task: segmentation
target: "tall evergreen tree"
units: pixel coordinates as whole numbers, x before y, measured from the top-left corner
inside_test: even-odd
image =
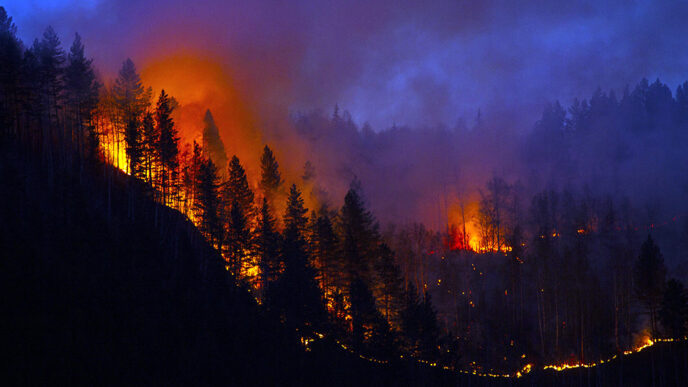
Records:
[[[285,268],[284,272],[275,284],[274,289],[270,297],[275,307],[284,317],[290,325],[301,328],[320,328],[326,321],[326,313],[315,277],[315,273],[309,262],[306,247],[306,213],[300,191],[293,185],[290,191],[284,220],[285,228],[282,246],[282,256]]]
[[[162,194],[163,203],[167,203],[168,194],[175,181],[175,174],[177,170],[179,150],[178,145],[179,138],[175,126],[174,122],[171,116],[173,108],[170,97],[162,90],[157,102],[156,113],[157,130],[159,137],[157,144],[157,158],[160,164],[160,183]]]
[[[97,107],[100,87],[101,86],[96,77],[92,64],[92,59],[85,58],[84,49],[80,35],[76,34],[68,56],[68,65],[65,71],[65,82],[66,100],[68,107],[69,129],[76,144],[79,156],[83,156],[91,143],[99,141],[95,137],[94,113]]]
[[[439,354],[439,329],[435,311],[433,307],[429,293],[426,292],[423,301],[419,300],[418,294],[414,286],[410,284],[406,291],[405,304],[401,316],[402,321],[401,328],[401,334],[403,339],[405,350],[413,356],[430,361],[435,360]]]
[[[256,252],[258,256],[261,275],[261,287],[264,299],[268,293],[268,289],[271,283],[276,279],[280,269],[280,235],[276,228],[275,220],[272,214],[266,198],[263,198],[262,204],[259,213],[255,234],[255,242]]]
[[[352,345],[359,351],[378,357],[387,358],[394,354],[394,347],[389,325],[377,309],[374,296],[364,280],[357,276],[352,279],[349,292],[350,296],[350,310],[352,325],[352,330],[351,335]]]
[[[654,242],[649,234],[648,237],[641,247],[641,252],[634,266],[634,283],[636,295],[645,308],[650,317],[651,330],[653,335],[657,335],[657,313],[658,309],[661,304],[664,292],[666,271],[664,260],[659,248]]]
[[[239,157],[233,156],[229,164],[228,171],[228,179],[225,185],[223,194],[226,208],[230,209],[233,202],[241,207],[242,214],[247,218],[248,225],[251,226],[255,217],[254,195],[248,184],[246,173],[238,158]]]
[[[265,145],[261,159],[261,174],[260,187],[263,193],[268,200],[269,204],[273,200],[276,193],[278,192],[282,182],[281,176],[279,170],[279,165],[272,151],[267,144]]]
[[[329,215],[327,209],[323,208],[317,213],[313,212],[313,218],[310,225],[309,249],[313,263],[319,274],[319,281],[326,296],[334,293],[338,290],[344,290],[345,283],[341,280],[341,274],[344,268],[339,253],[339,241],[335,232]]]
[[[115,122],[114,122],[117,146],[115,152],[119,153],[119,139],[120,133],[123,135],[127,157],[127,161],[130,173],[134,175],[138,172],[140,158],[142,153],[141,148],[141,143],[140,126],[141,116],[149,103],[150,95],[144,88],[139,75],[134,64],[130,58],[124,61],[113,86],[112,91],[115,113]]]
[[[41,40],[34,43],[34,50],[39,61],[39,77],[42,87],[42,91],[44,112],[47,116],[46,124],[53,126],[57,126],[59,121],[59,112],[62,107],[62,100],[64,88],[63,78],[64,72],[65,53],[61,46],[60,40],[53,28],[49,26],[45,31]]]
[[[368,284],[370,280],[369,271],[374,256],[376,255],[380,237],[379,236],[378,226],[373,216],[365,207],[362,199],[355,186],[347,192],[341,212],[341,231],[342,251],[347,267],[346,272],[350,279],[356,276],[363,278]]]
[[[201,159],[195,179],[195,192],[193,206],[194,210],[199,222],[201,231],[205,234],[213,246],[218,247],[222,238],[222,225],[220,220],[219,209],[220,204],[218,195],[219,181],[217,174],[217,169],[211,159]]]
[[[157,143],[160,137],[153,115],[149,110],[143,116],[141,128],[141,145],[142,159],[141,161],[145,179],[149,183],[154,183],[153,178],[156,172],[157,148]]]
[[[243,207],[236,201],[231,201],[229,205],[230,207],[227,219],[227,226],[225,242],[225,250],[230,272],[237,278],[241,276],[243,267],[246,263],[246,259],[252,252],[252,240],[250,231],[248,225],[248,221],[243,211]]]
[[[20,82],[22,66],[22,43],[16,36],[17,29],[11,17],[9,17],[4,7],[0,6],[0,137],[3,131],[10,131],[16,133],[18,129],[20,102],[21,86]]]
[[[672,338],[683,338],[686,333],[686,326],[688,322],[688,296],[682,283],[675,279],[671,279],[667,283],[659,313],[660,320],[666,334]]]
[[[135,177],[142,177],[141,161],[143,154],[140,126],[138,120],[131,116],[126,126],[124,135],[125,143],[125,151],[127,156],[128,172]]]
[[[403,281],[399,268],[396,264],[393,251],[384,243],[379,246],[379,252],[374,265],[376,275],[375,290],[382,314],[388,321],[398,323],[403,303],[404,296],[403,291]]]
[[[223,174],[228,161],[224,145],[220,136],[218,128],[210,111],[211,110],[207,110],[204,117],[204,127],[202,135],[203,149]]]

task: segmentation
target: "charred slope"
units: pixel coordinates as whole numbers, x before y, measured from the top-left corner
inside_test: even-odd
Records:
[[[0,278],[4,327],[3,349],[9,356],[8,370],[11,380],[23,384],[99,383],[106,380],[115,383],[193,384],[220,381],[233,384],[246,384],[259,380],[270,383],[270,375],[288,379],[295,376],[294,364],[299,364],[300,348],[279,326],[262,317],[252,298],[227,275],[217,254],[187,220],[177,212],[155,204],[144,197],[130,199],[126,177],[107,167],[76,174],[72,168],[50,168],[14,148],[4,148],[0,157],[0,244],[2,251]]]
[[[0,315],[0,339],[4,359],[2,377],[9,385],[102,384],[266,385],[291,385],[444,384],[447,373],[404,363],[379,367],[344,351],[332,341],[322,340],[305,352],[297,336],[261,310],[252,297],[228,275],[221,257],[184,216],[139,194],[132,195],[129,177],[108,166],[77,168],[62,159],[48,160],[19,146],[0,143]]]
[[[307,385],[581,385],[648,385],[653,379],[660,385],[684,385],[687,356],[686,343],[661,345],[595,369],[571,370],[559,373],[538,371],[518,380],[488,379],[451,373],[406,361],[385,365],[366,362],[326,340],[315,342],[307,353],[301,347],[297,336],[263,313],[246,290],[236,284],[223,268],[223,261],[185,217],[140,195],[131,195],[129,177],[107,166],[81,170],[70,167],[57,168],[28,152],[6,144],[0,146],[0,300],[3,381],[11,385],[134,383],[138,384]]]

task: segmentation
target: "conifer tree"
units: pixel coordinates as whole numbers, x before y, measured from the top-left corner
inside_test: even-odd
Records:
[[[352,320],[352,330],[351,335],[352,345],[358,350],[374,356],[386,358],[393,354],[394,350],[393,341],[388,323],[383,317],[377,309],[374,297],[368,286],[360,277],[357,276],[352,279],[349,292],[350,296],[350,312]]]
[[[282,182],[278,164],[272,151],[267,144],[265,145],[261,159],[261,174],[260,187],[265,197],[268,198],[268,203],[271,203],[275,195],[280,189]]]
[[[20,80],[22,68],[22,45],[16,34],[17,29],[11,17],[8,16],[4,7],[0,6],[0,137],[4,131],[17,133],[19,121],[21,86]]]
[[[173,108],[170,97],[162,90],[157,102],[156,111],[156,116],[157,130],[159,137],[157,144],[157,156],[160,166],[160,183],[163,203],[167,203],[168,194],[175,181],[176,173],[178,165],[178,156],[179,152],[178,143],[179,139],[175,125],[171,116]]]
[[[688,322],[688,296],[682,283],[675,279],[671,279],[667,283],[659,313],[659,317],[666,334],[672,338],[683,338],[686,333],[686,325]]]
[[[95,125],[93,121],[93,117],[97,107],[100,85],[96,78],[91,59],[86,59],[80,35],[76,34],[68,56],[68,65],[65,71],[65,91],[68,108],[69,127],[71,136],[75,140],[79,156],[83,156],[88,143],[97,142],[97,138],[91,138],[95,133]]]
[[[384,243],[379,246],[379,252],[374,265],[376,276],[376,292],[382,314],[389,322],[398,322],[404,296],[402,286],[403,282],[399,267],[395,264],[394,252]]]
[[[222,236],[222,227],[219,214],[219,198],[218,194],[219,180],[217,174],[217,169],[211,159],[201,159],[195,179],[195,195],[193,205],[194,211],[199,221],[201,231],[206,235],[210,242],[214,247],[219,247]]]
[[[362,278],[369,283],[370,279],[370,268],[373,258],[376,254],[379,242],[379,237],[378,226],[373,216],[364,206],[362,198],[354,186],[347,193],[345,197],[344,204],[341,210],[341,231],[342,251],[347,267],[347,275],[351,278],[357,276]]]
[[[413,285],[409,284],[406,293],[405,300],[405,304],[401,314],[401,334],[406,352],[410,353],[412,356],[431,361],[436,359],[439,354],[438,348],[439,342],[439,329],[437,321],[436,314],[432,305],[430,295],[426,292],[422,301],[419,300],[418,293]]]
[[[153,182],[153,176],[155,175],[157,155],[157,143],[160,136],[153,115],[149,110],[143,116],[141,128],[141,137],[142,167],[145,180],[152,185]]]
[[[60,40],[53,28],[49,26],[43,34],[41,41],[35,41],[33,49],[39,62],[39,72],[38,76],[40,80],[43,112],[47,117],[46,125],[57,126],[59,122],[59,111],[61,110],[64,85],[64,71],[65,53],[61,46]]]
[[[119,152],[119,136],[121,132],[124,138],[127,161],[130,172],[134,175],[138,172],[140,158],[142,154],[141,147],[140,122],[141,116],[149,102],[150,95],[144,88],[134,65],[130,58],[124,61],[113,86],[112,91],[114,106],[116,112],[114,125],[116,129],[117,141],[117,147],[116,152]]]
[[[634,283],[636,295],[645,308],[650,317],[651,329],[653,335],[657,334],[657,311],[661,303],[664,291],[666,271],[662,254],[650,235],[641,247],[641,252],[634,266]]]
[[[281,313],[290,325],[302,328],[308,327],[315,328],[322,327],[326,320],[325,309],[315,277],[315,273],[309,262],[306,247],[306,228],[307,220],[305,216],[307,210],[304,207],[300,191],[293,184],[288,199],[286,212],[284,218],[285,229],[282,247],[282,256],[285,268],[284,272],[275,284],[274,291],[270,297],[273,301],[276,309]]]
[[[279,254],[280,244],[280,235],[276,228],[275,219],[272,214],[266,198],[263,198],[262,204],[259,212],[257,224],[255,232],[255,246],[259,261],[259,265],[261,273],[261,286],[263,297],[267,296],[269,286],[276,278],[280,270],[280,258]]]
[[[239,157],[233,156],[229,164],[228,171],[228,179],[225,185],[223,195],[226,208],[231,209],[233,202],[241,207],[242,214],[246,217],[249,228],[255,218],[254,195],[248,184],[246,173],[238,158]]]
[[[218,168],[218,170],[224,173],[228,161],[224,145],[220,137],[218,128],[210,111],[211,110],[207,110],[204,117],[204,127],[202,135],[203,149]]]
[[[322,208],[317,215],[314,211],[310,226],[309,251],[315,267],[318,271],[321,287],[326,295],[336,291],[336,289],[343,290],[345,284],[341,278],[341,274],[344,268],[339,254],[339,242],[335,232],[329,215],[327,209]]]
[[[248,226],[248,222],[241,206],[235,200],[230,203],[230,208],[227,219],[227,226],[225,242],[225,250],[230,272],[237,278],[241,275],[241,271],[245,263],[245,259],[251,252],[251,235]]]

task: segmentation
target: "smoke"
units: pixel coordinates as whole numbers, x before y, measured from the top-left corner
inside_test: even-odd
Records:
[[[657,139],[649,151],[639,140],[627,145],[632,156],[621,163],[604,164],[597,156],[612,139],[594,141],[595,147],[576,151],[577,171],[561,175],[554,164],[540,165],[524,162],[523,150],[548,144],[525,139],[547,101],[559,99],[567,106],[576,97],[589,97],[598,86],[619,91],[645,77],[659,77],[673,87],[684,80],[688,63],[688,4],[671,1],[619,1],[601,2],[538,1],[525,3],[509,1],[327,1],[258,2],[254,1],[163,1],[107,0],[43,2],[21,0],[6,5],[26,43],[32,41],[48,25],[54,25],[68,47],[74,32],[79,32],[104,79],[111,79],[125,58],[131,57],[141,70],[144,82],[157,92],[163,87],[182,104],[176,120],[187,142],[202,133],[204,111],[211,109],[228,155],[237,154],[254,180],[258,177],[259,154],[265,142],[275,150],[287,182],[302,183],[303,165],[309,160],[316,176],[305,190],[314,191],[319,201],[338,205],[352,178],[360,179],[371,206],[383,221],[423,221],[440,228],[459,199],[474,203],[478,187],[495,174],[535,189],[573,177],[571,182],[613,181],[599,191],[648,197],[657,194],[633,179],[640,177],[650,180],[658,187],[668,187],[672,198],[682,195],[685,187],[671,182],[681,170],[675,164],[686,160],[676,154],[676,143],[667,138]],[[350,112],[351,124],[346,117],[336,126],[329,121],[335,103]],[[673,150],[668,155],[661,152],[664,145]],[[656,171],[672,171],[658,178]]]

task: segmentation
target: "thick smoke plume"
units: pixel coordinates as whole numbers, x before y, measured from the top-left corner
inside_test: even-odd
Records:
[[[422,221],[440,230],[456,213],[458,203],[475,207],[479,190],[491,176],[499,176],[532,192],[548,187],[580,189],[634,199],[637,206],[681,208],[686,191],[685,131],[628,131],[628,123],[614,122],[568,142],[538,134],[536,122],[544,120],[543,106],[557,99],[567,108],[577,98],[590,98],[598,87],[614,90],[620,101],[625,86],[632,88],[643,78],[660,78],[673,90],[687,78],[687,5],[669,1],[634,1],[590,2],[538,1],[526,5],[503,1],[392,2],[384,0],[372,2],[136,1],[93,0],[84,2],[10,2],[6,8],[14,15],[25,43],[33,40],[49,23],[57,27],[67,45],[74,31],[80,32],[105,81],[113,77],[123,60],[130,56],[142,71],[143,81],[156,92],[163,88],[181,103],[177,121],[185,141],[200,138],[207,109],[212,112],[228,156],[237,153],[255,184],[258,178],[258,159],[264,143],[274,148],[287,181],[303,184],[304,166],[309,161],[308,188],[319,201],[338,206],[352,179],[360,180],[371,207],[382,221]]]

